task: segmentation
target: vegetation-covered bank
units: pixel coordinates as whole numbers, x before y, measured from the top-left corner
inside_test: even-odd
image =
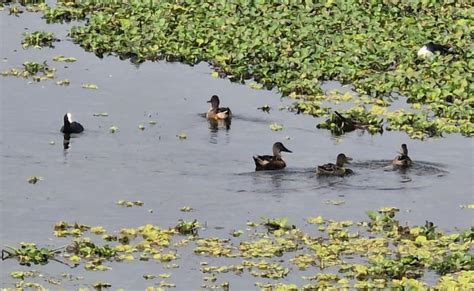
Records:
[[[254,79],[261,87],[270,88],[277,87],[281,94],[299,99],[296,105],[299,111],[318,116],[329,116],[336,107],[322,102],[335,100],[321,91],[321,84],[326,80],[336,80],[346,84],[353,84],[358,94],[358,102],[353,109],[362,123],[374,125],[373,119],[384,120],[387,130],[405,130],[411,137],[422,138],[457,132],[470,137],[474,132],[474,112],[473,81],[474,57],[472,37],[474,6],[468,1],[409,1],[405,0],[343,1],[259,1],[253,0],[199,1],[178,0],[174,1],[132,1],[126,4],[118,3],[99,4],[95,1],[62,1],[54,9],[43,5],[44,17],[50,22],[89,18],[85,24],[71,29],[72,39],[86,49],[99,55],[112,54],[138,62],[163,59],[194,64],[204,61],[210,63],[218,76],[239,82]],[[416,51],[430,41],[451,46],[455,54],[436,55],[434,59],[419,59]],[[413,110],[387,108],[396,96],[405,96]],[[332,122],[321,127],[334,128],[339,124]],[[371,128],[373,132],[379,131],[381,124],[376,122],[376,126]],[[341,113],[350,119],[354,111]]]

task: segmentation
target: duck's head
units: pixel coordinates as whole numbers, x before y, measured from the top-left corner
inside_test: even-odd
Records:
[[[207,103],[211,103],[212,108],[218,108],[220,101],[218,96],[217,95],[213,95],[209,101],[207,101]]]
[[[273,146],[273,155],[275,156],[279,156],[280,154],[280,152],[287,152],[292,153],[292,151],[288,149],[280,142],[275,142]]]
[[[64,124],[72,123],[72,114],[70,113],[68,113],[64,115]]]
[[[350,157],[349,157],[342,153],[341,153],[337,156],[336,165],[339,167],[344,167],[342,166],[346,163],[351,163],[349,162],[353,159]]]
[[[408,152],[407,145],[406,144],[402,144],[401,147],[401,154],[405,156],[409,155],[408,154]]]

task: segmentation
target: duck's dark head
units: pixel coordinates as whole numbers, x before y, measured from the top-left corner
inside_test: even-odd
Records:
[[[407,145],[406,144],[402,144],[401,147],[401,154],[405,156],[409,155],[408,154],[408,152]]]
[[[346,163],[351,163],[349,162],[353,159],[350,157],[349,157],[342,153],[341,153],[337,156],[336,165],[339,167],[344,167],[342,166]]]
[[[70,124],[71,122],[72,124],[72,117],[71,113],[68,113],[64,115],[64,124],[65,126]]]
[[[280,152],[287,152],[292,153],[292,151],[288,149],[280,142],[275,142],[273,146],[273,155],[275,156],[279,156],[280,154]]]
[[[209,101],[207,101],[207,103],[211,103],[212,108],[218,108],[220,101],[218,96],[217,95],[213,95]]]

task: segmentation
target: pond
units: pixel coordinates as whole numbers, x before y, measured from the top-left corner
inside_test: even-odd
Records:
[[[316,129],[317,119],[285,110],[293,100],[281,97],[276,91],[254,90],[247,86],[212,77],[210,68],[204,63],[193,67],[177,63],[149,62],[136,66],[115,57],[98,58],[72,43],[67,36],[68,25],[47,25],[38,14],[28,13],[16,18],[3,11],[0,16],[2,29],[1,70],[18,67],[25,61],[46,62],[57,69],[55,80],[30,83],[23,78],[1,77],[1,230],[0,244],[14,246],[23,241],[60,247],[70,241],[53,236],[53,225],[61,220],[103,227],[111,232],[150,223],[166,227],[176,225],[178,219],[197,220],[204,226],[199,235],[227,237],[230,231],[246,228],[247,221],[260,221],[261,217],[287,217],[292,224],[309,229],[306,218],[320,215],[328,219],[361,221],[366,219],[366,210],[390,206],[400,208],[398,219],[411,225],[422,225],[426,220],[434,222],[440,231],[450,232],[471,227],[474,218],[472,210],[459,208],[473,202],[473,163],[474,145],[471,139],[456,135],[422,141],[410,140],[405,133],[389,132],[374,136],[358,130],[338,138],[331,136],[329,131]],[[65,280],[60,286],[67,289],[88,286],[99,280],[111,282],[114,288],[140,290],[151,284],[141,277],[148,273],[169,273],[178,290],[198,289],[203,283],[200,262],[215,260],[193,255],[191,245],[180,249],[179,268],[167,269],[155,262],[111,263],[112,271],[92,272],[80,268],[70,269],[56,262],[32,268],[50,276],[58,276],[63,272],[85,277],[81,280]],[[252,156],[256,154],[271,154],[272,143],[282,141],[294,153],[284,153],[287,169],[276,172],[255,172]],[[213,129],[202,115],[208,108],[207,100],[214,94],[220,95],[221,105],[231,107],[234,115],[230,129]],[[351,167],[356,175],[342,178],[317,178],[314,173],[316,165],[334,161],[339,152],[355,158]],[[22,32],[37,30],[53,31],[60,40],[51,48],[22,50],[21,46]],[[85,131],[80,137],[72,138],[69,150],[63,149],[63,137],[59,132],[65,112],[72,112],[75,119],[84,125]],[[415,166],[404,172],[386,170],[402,143],[407,143]],[[228,281],[234,290],[249,290],[257,282],[267,282],[272,280],[252,278],[248,273],[240,276],[228,272],[218,278]],[[15,280],[10,277],[11,271],[28,269],[12,259],[1,262],[1,288],[13,287]],[[295,270],[281,281],[302,284],[301,275],[312,273]],[[143,201],[144,206],[126,208],[115,205],[118,200]],[[51,61],[57,55],[76,57],[78,62],[64,63]],[[43,179],[34,185],[26,182],[29,176],[38,176]],[[98,90],[83,89],[82,83],[97,83]],[[62,79],[70,79],[70,86],[57,86],[54,81]],[[283,130],[274,132],[268,126],[273,123],[283,124]],[[271,107],[269,114],[257,109],[266,104]],[[337,83],[329,83],[324,89],[341,88]],[[192,212],[179,211],[182,206],[192,206]],[[118,126],[118,132],[110,133],[110,126]],[[187,139],[178,139],[180,133],[186,133]],[[93,116],[106,111],[109,116]],[[434,284],[433,276],[427,281]]]

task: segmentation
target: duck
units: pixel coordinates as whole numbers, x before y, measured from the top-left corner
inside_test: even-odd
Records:
[[[342,153],[341,153],[337,156],[336,163],[337,164],[330,163],[318,166],[316,170],[316,174],[319,176],[339,176],[341,177],[347,175],[353,174],[353,170],[346,168],[344,168],[344,164],[347,163],[353,159],[349,157]]]
[[[79,123],[74,121],[72,121],[72,114],[70,113],[66,113],[64,116],[64,125],[61,127],[60,132],[70,135],[71,134],[76,134],[80,133],[84,131],[84,127]]]
[[[224,107],[219,108],[220,101],[218,96],[217,95],[213,95],[209,101],[207,101],[207,103],[211,103],[211,107],[206,114],[206,118],[208,119],[221,120],[230,119],[232,114],[230,108]]]
[[[392,165],[396,167],[405,168],[409,167],[412,165],[412,161],[408,155],[408,151],[407,146],[406,144],[402,144],[401,147],[401,152],[396,156],[392,162]]]
[[[453,49],[449,47],[444,45],[438,44],[431,42],[429,42],[419,49],[417,53],[418,57],[430,59],[434,57],[435,52],[439,52],[441,54],[454,54]]]
[[[286,167],[286,162],[282,159],[281,152],[287,152],[292,153],[292,151],[288,149],[280,142],[275,142],[272,147],[273,155],[257,155],[253,156],[256,168],[255,171],[268,170],[280,170]]]

